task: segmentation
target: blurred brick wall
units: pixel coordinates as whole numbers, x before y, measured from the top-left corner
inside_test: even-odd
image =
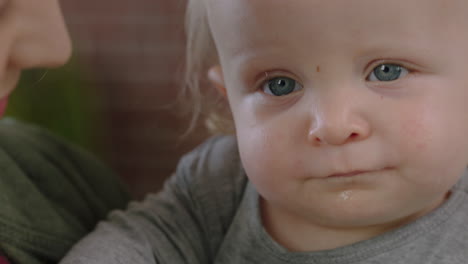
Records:
[[[135,197],[140,198],[147,192],[158,190],[163,180],[173,172],[180,156],[205,139],[207,135],[201,130],[180,144],[179,138],[187,125],[187,120],[181,120],[174,109],[162,109],[164,105],[173,102],[178,90],[184,52],[183,18],[185,6],[185,0],[78,0],[60,0],[74,44],[75,53],[91,75],[86,81],[86,85],[95,89],[101,94],[103,101],[98,114],[104,114],[108,134],[102,140],[108,154],[106,159],[122,177]]]

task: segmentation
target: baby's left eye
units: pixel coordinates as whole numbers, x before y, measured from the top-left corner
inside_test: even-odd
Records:
[[[266,94],[269,94],[275,96],[284,96],[296,91],[302,89],[302,87],[298,82],[293,79],[286,77],[274,77],[266,82],[263,86],[262,89]]]
[[[376,67],[373,70],[370,74],[367,79],[370,81],[379,81],[386,82],[393,81],[406,76],[409,72],[406,68],[396,64],[381,64]]]

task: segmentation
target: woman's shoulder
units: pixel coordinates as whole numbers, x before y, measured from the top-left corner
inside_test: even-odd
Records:
[[[64,140],[41,128],[13,120],[8,119],[0,121],[0,166],[2,173],[0,184],[0,247],[9,258],[19,263],[33,263],[32,260],[46,259],[58,261],[74,243],[93,228],[97,221],[104,218],[111,209],[122,208],[127,202],[128,196],[113,173],[86,151]]]
[[[106,213],[108,207],[120,207],[128,201],[129,197],[120,181],[114,172],[96,156],[87,150],[45,129],[38,126],[8,118],[0,120],[0,165],[9,169],[10,174],[16,173],[26,180],[31,182],[36,188],[51,187],[43,195],[62,193],[68,197],[74,194],[86,197],[97,197],[101,200],[99,205],[100,211],[99,217]],[[57,190],[52,188],[51,181],[62,187]],[[64,189],[66,187],[76,191],[67,193]],[[11,177],[7,173],[4,177]]]
[[[60,161],[70,160],[74,159],[78,161],[83,160],[87,160],[88,163],[100,163],[100,161],[90,153],[82,148],[51,132],[46,129],[39,126],[27,123],[11,118],[4,118],[0,120],[0,149],[14,157],[17,157],[21,162],[21,158],[32,157],[40,158],[46,156],[53,159],[57,158]]]

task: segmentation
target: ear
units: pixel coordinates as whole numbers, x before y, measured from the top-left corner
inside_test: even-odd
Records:
[[[207,75],[208,79],[215,88],[225,97],[227,96],[227,93],[223,75],[221,66],[219,64],[214,66],[213,66],[208,70]]]

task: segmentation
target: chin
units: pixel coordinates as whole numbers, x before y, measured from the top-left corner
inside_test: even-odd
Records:
[[[314,208],[303,208],[297,212],[309,211],[307,218],[317,222],[321,225],[337,228],[361,228],[373,226],[397,226],[411,218],[420,211],[416,209],[416,206],[408,206],[408,203],[402,200],[390,204],[385,197],[378,197],[366,195],[350,194],[344,192],[337,197],[333,197],[330,201],[322,200],[322,203]],[[381,201],[387,201],[386,203]]]

